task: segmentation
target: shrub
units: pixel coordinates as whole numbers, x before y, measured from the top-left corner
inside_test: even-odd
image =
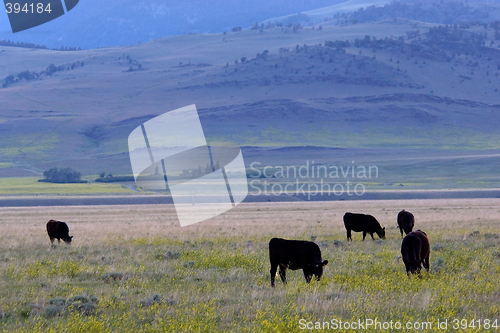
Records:
[[[55,317],[61,314],[62,314],[63,310],[64,310],[64,306],[60,305],[57,305],[53,304],[55,305],[50,305],[45,308],[45,316],[51,318]]]
[[[88,316],[93,314],[95,310],[95,304],[88,298],[84,296],[78,295],[68,299],[66,304],[68,309],[71,311],[75,312],[79,312],[80,314]]]
[[[110,174],[111,175],[105,176],[101,176],[104,173],[102,173],[101,172],[100,178],[95,179],[96,182],[110,183],[113,182],[122,182],[135,181],[135,180],[134,176],[114,176]]]
[[[431,272],[436,273],[444,269],[445,264],[444,260],[440,257],[439,257],[434,264],[433,266],[432,264]]]
[[[140,302],[143,307],[149,307],[155,304],[161,304],[162,300],[161,296],[158,294],[156,294],[151,297],[145,300],[141,301]]]
[[[51,182],[56,183],[68,183],[81,182],[80,177],[81,179],[81,173],[74,170],[70,168],[59,168],[55,167],[43,172],[44,179],[43,181]]]
[[[31,305],[23,305],[18,311],[18,315],[22,318],[27,318],[31,315],[32,309],[33,309]]]
[[[59,298],[54,298],[49,300],[49,304],[51,305],[60,306],[64,306],[66,304],[66,300],[65,298],[57,297]]]
[[[107,282],[112,280],[114,281],[118,280],[122,280],[124,276],[124,274],[123,273],[115,272],[110,272],[112,273],[108,273],[101,276],[101,278]]]
[[[443,245],[439,243],[438,243],[432,247],[432,250],[435,251],[439,251],[444,249],[444,245]]]
[[[333,242],[334,246],[341,246],[345,245],[345,243],[339,240],[334,240]]]
[[[8,318],[11,317],[11,313],[7,312],[0,312],[0,321]]]
[[[166,260],[176,259],[180,258],[182,254],[180,251],[169,251],[166,253],[160,252],[155,255],[155,259],[159,260],[168,259]]]
[[[195,264],[195,262],[193,261],[188,261],[188,262],[183,264],[184,267],[189,268],[193,268]]]

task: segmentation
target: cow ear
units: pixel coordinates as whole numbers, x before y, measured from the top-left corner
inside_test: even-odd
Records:
[[[381,229],[385,231],[385,227],[384,227]]]
[[[72,237],[74,236],[70,236],[70,239],[74,238]]]
[[[328,260],[324,260],[322,263],[322,266],[326,266],[328,264]]]

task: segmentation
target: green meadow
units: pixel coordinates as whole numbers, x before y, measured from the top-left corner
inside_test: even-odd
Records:
[[[0,178],[0,195],[25,195],[29,196],[36,195],[72,195],[111,194],[134,194],[136,192],[121,184],[111,183],[97,183],[93,182],[87,183],[67,183],[61,184],[42,182],[38,182],[39,177],[14,177],[10,178]]]
[[[227,141],[238,142],[239,146],[288,147],[298,147],[305,146],[355,148],[363,147],[374,149],[382,148],[432,150],[455,151],[490,150],[500,149],[500,134],[496,132],[480,131],[471,129],[454,127],[444,128],[420,128],[404,126],[395,127],[385,126],[364,126],[347,130],[341,127],[337,121],[326,124],[296,128],[283,128],[271,126],[259,130],[257,134],[253,131],[238,128],[234,129],[235,133],[222,137],[213,136],[209,139],[213,141]]]

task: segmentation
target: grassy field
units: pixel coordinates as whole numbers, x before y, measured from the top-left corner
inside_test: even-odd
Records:
[[[464,200],[439,200],[243,204],[220,217],[181,229],[171,205],[3,208],[0,212],[0,330],[7,332],[172,332],[300,332],[299,320],[315,321],[374,319],[381,321],[429,321],[435,326],[438,319],[498,319],[500,294],[500,266],[499,243],[500,199]],[[289,271],[287,286],[278,281],[275,289],[270,288],[268,253],[268,242],[273,237],[313,240],[319,244],[324,258],[329,260],[321,281],[307,285],[300,271]],[[422,278],[407,278],[400,254],[400,236],[396,226],[396,214],[404,208],[414,213],[417,227],[427,232],[431,242],[431,273],[424,272]],[[353,234],[353,242],[347,243],[341,219],[346,210],[373,214],[387,230],[387,239],[362,242],[360,233]],[[71,246],[61,244],[52,249],[45,231],[45,222],[52,218],[67,221],[74,239]],[[477,327],[466,331],[481,331]]]
[[[136,192],[131,189],[120,184],[102,183],[76,183],[60,184],[41,182],[37,181],[42,177],[15,177],[11,178],[0,178],[0,194],[3,195],[88,195],[92,194],[96,195],[115,194],[135,194]]]

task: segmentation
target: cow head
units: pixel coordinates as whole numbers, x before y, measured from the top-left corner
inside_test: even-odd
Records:
[[[62,238],[65,243],[67,244],[71,244],[71,243],[73,236],[67,236],[69,237]]]
[[[325,260],[322,262],[317,262],[310,265],[311,267],[311,272],[316,276],[316,280],[319,281],[323,273],[323,267],[327,265],[328,261],[329,260]]]
[[[385,227],[376,232],[379,237],[379,238],[384,239],[385,239]]]

